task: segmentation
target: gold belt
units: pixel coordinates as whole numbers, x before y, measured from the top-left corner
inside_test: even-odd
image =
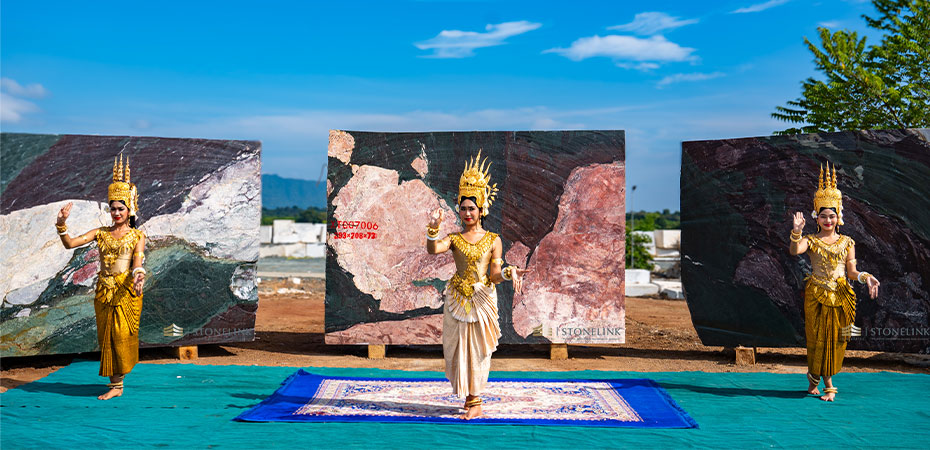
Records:
[[[823,288],[830,291],[835,291],[838,286],[838,281],[846,278],[844,276],[838,277],[834,279],[818,276],[814,274],[810,274],[807,278],[810,282]]]

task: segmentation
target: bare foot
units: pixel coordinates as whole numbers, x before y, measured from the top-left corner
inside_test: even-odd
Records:
[[[482,416],[483,414],[481,405],[477,405],[472,407],[468,408],[466,413],[460,416],[460,419],[469,420]]]
[[[108,392],[97,397],[100,400],[108,400],[117,397],[121,396],[123,392],[123,389],[119,388],[113,388],[108,391]]]
[[[809,382],[809,386],[807,392],[808,394],[813,395],[820,395],[820,391],[818,389],[818,385],[813,383]]]
[[[830,392],[820,397],[821,400],[829,402],[833,402],[836,394],[832,392]]]

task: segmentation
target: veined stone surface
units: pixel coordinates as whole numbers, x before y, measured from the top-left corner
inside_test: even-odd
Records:
[[[6,267],[0,274],[2,337],[0,355],[7,356],[86,352],[96,349],[93,296],[99,263],[95,242],[73,250],[64,249],[53,226],[58,211],[69,201],[74,203],[67,226],[73,236],[111,223],[106,205],[107,187],[112,180],[113,157],[121,153],[130,160],[132,179],[140,193],[137,225],[147,236],[145,265],[148,272],[139,337],[143,346],[230,342],[253,339],[257,292],[254,275],[259,245],[260,203],[259,142],[69,135],[56,136],[2,133],[2,191],[0,197],[0,253]],[[164,329],[173,325],[182,329],[180,336],[165,334]]]
[[[623,342],[624,135],[622,131],[379,133],[332,131],[327,185],[330,221],[378,223],[378,230],[328,229],[327,252],[326,342],[336,344],[436,344],[441,342],[442,291],[455,270],[451,254],[430,255],[425,252],[425,229],[432,212],[440,207],[445,213],[440,235],[461,231],[455,207],[459,179],[468,158],[479,151],[491,161],[491,178],[500,190],[483,227],[501,235],[506,263],[525,267],[528,263],[543,272],[528,282],[523,297],[515,299],[511,283],[497,285],[503,343],[586,342]],[[374,239],[336,238],[335,232],[375,232]],[[593,214],[599,216],[595,222],[582,223]],[[595,199],[609,204],[608,212]]]
[[[421,233],[411,232],[429,220],[429,212],[442,208],[446,216],[440,232],[447,233],[454,231],[455,213],[444,203],[420,180],[413,180],[398,184],[398,172],[367,165],[361,167],[333,200],[333,218],[338,222],[351,222],[358,221],[377,224],[378,230],[370,230],[378,236],[371,239],[338,239],[332,234],[328,240],[342,268],[355,275],[355,283],[359,290],[380,301],[381,311],[400,313],[421,308],[437,309],[443,304],[439,290],[434,285],[417,285],[416,280],[449,279],[456,270],[450,253],[434,257],[425,252],[425,230]],[[420,214],[398,214],[407,207],[417,205],[426,211]],[[351,228],[344,231],[369,233],[369,230]]]
[[[582,342],[592,343],[603,337],[605,342],[623,343],[626,333],[615,330],[625,330],[624,301],[624,240],[617,237],[625,235],[625,209],[622,201],[625,189],[624,165],[620,164],[598,164],[575,169],[569,178],[559,203],[559,214],[552,232],[543,238],[530,260],[524,293],[514,295],[513,326],[519,335],[526,337],[542,324],[555,330],[551,338],[553,342],[566,343]],[[559,332],[563,329],[581,329],[585,332]],[[612,333],[601,332],[608,327]]]
[[[873,273],[881,282],[878,299],[872,300],[861,283],[852,283],[857,296],[856,325],[862,328],[862,336],[852,338],[847,348],[897,352],[930,352],[930,187],[930,142],[928,130],[875,130],[691,142],[683,142],[681,183],[682,233],[682,280],[695,328],[705,345],[738,346],[805,346],[803,296],[806,275],[811,272],[809,256],[787,254],[793,213],[802,212],[807,222],[804,234],[816,232],[816,221],[810,217],[821,164],[836,165],[838,188],[843,193],[844,221],[838,232],[854,238],[858,270]]]
[[[395,344],[398,336],[404,336],[406,345],[425,345],[441,343],[442,326],[443,318],[442,314],[435,314],[394,321],[387,321],[359,324],[345,330],[326,334],[324,343],[334,345],[359,344]]]

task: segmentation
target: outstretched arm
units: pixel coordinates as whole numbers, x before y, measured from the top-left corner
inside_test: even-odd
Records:
[[[490,278],[491,282],[498,284],[506,281],[502,274],[503,263],[502,254],[502,242],[499,236],[497,237],[492,245],[491,256],[491,260],[489,268]]]
[[[492,257],[490,267],[490,280],[494,283],[500,283],[506,281],[512,281],[515,293],[521,293],[523,285],[523,276],[530,271],[513,266],[509,266],[506,268],[502,269],[503,264],[502,255],[502,244],[501,239],[497,236],[492,248]],[[510,278],[504,276],[506,272]]]
[[[443,212],[441,208],[433,213],[427,229],[427,240],[426,249],[429,254],[438,254],[449,250],[451,246],[451,240],[448,235],[442,238],[438,238],[439,228],[442,222]]]
[[[134,249],[132,259],[132,264],[133,286],[138,296],[141,295],[146,275],[144,268],[142,268],[144,257],[145,241],[146,239],[144,234],[141,235]]]
[[[66,221],[70,214],[73,203],[69,202],[59,212],[57,216],[56,225],[61,241],[66,249],[70,249],[84,245],[94,240],[94,238],[99,228],[91,230],[83,234],[73,238],[67,231]]]
[[[879,281],[872,275],[867,272],[861,272],[856,269],[855,246],[850,246],[847,253],[846,266],[847,279],[852,281],[854,280],[866,283],[868,287],[870,297],[874,299],[878,294]]]

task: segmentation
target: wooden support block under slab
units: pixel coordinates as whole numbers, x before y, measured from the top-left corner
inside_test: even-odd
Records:
[[[564,360],[568,359],[568,355],[567,344],[552,343],[550,346],[550,360]]]
[[[384,359],[386,354],[386,346],[382,344],[368,344],[368,359]]]
[[[195,344],[195,346],[184,346],[176,347],[176,351],[178,359],[183,360],[192,360],[198,358],[198,348]]]
[[[735,362],[737,366],[755,365],[755,349],[747,347],[739,346],[734,349],[735,353]]]

